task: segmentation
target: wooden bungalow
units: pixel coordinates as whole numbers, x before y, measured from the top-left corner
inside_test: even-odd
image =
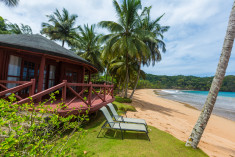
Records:
[[[100,108],[110,102],[114,101],[113,92],[113,85],[99,84],[92,84],[90,81],[91,74],[98,72],[96,67],[84,59],[78,56],[71,51],[40,35],[0,35],[0,98],[6,98],[10,93],[15,93],[19,103],[24,103],[29,102],[28,96],[31,96],[36,105],[38,101],[43,101],[50,93],[60,89],[60,96],[57,101],[52,104],[47,104],[54,108],[61,100],[66,104],[67,108],[59,111],[59,115],[65,115],[69,112],[73,114],[77,114],[79,110],[85,111],[90,106],[90,112],[96,111]],[[89,80],[85,83],[85,75]]]

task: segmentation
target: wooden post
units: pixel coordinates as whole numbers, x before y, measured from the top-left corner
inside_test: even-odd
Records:
[[[82,76],[83,74],[82,79],[82,81],[80,82],[84,83],[85,77],[85,67],[83,65],[83,69]]]
[[[62,89],[62,100],[64,104],[66,101],[66,94],[67,84],[67,80],[63,80],[63,81],[65,84],[63,88]]]
[[[104,101],[106,101],[106,83],[104,83]]]
[[[44,73],[45,65],[45,56],[43,55],[41,59],[40,67],[39,71],[38,86],[37,93],[41,92],[43,88]],[[41,101],[41,96],[38,100],[37,98],[37,101]]]
[[[30,96],[34,95],[35,87],[35,79],[31,79],[32,85],[30,87],[29,92],[29,96]]]
[[[92,81],[91,80],[91,72],[89,70],[88,75],[89,75],[88,78],[88,82]]]
[[[114,91],[114,85],[112,85],[111,89],[112,87],[111,91],[112,99],[114,97],[114,93],[113,95]]]
[[[92,82],[89,82],[90,87],[89,88],[88,101],[88,105],[91,106],[92,92]]]
[[[85,67],[83,65],[83,69],[81,70],[83,70],[82,74],[83,76],[82,77],[82,81],[80,82],[84,83],[85,79]],[[82,90],[85,88],[82,86],[81,89]],[[83,94],[82,92],[82,96],[83,98]]]

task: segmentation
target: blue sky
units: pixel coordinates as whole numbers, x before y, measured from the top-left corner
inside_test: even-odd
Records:
[[[150,0],[146,1],[142,0],[143,7],[152,5],[151,17],[154,19],[165,13],[165,14],[160,23],[171,27],[169,31],[165,35],[165,41],[167,48],[167,52],[162,55],[162,61],[158,63],[153,67],[143,67],[143,70],[148,73],[160,75],[184,75],[207,76],[213,76],[216,70],[223,43],[229,16],[233,2],[233,0]],[[3,5],[3,3],[0,3],[0,16],[1,16],[11,22],[19,24],[21,23],[30,25],[33,29],[33,33],[39,33],[41,28],[41,22],[47,22],[46,14],[47,15],[51,14],[57,7],[60,11],[63,7],[69,10],[69,12],[78,15],[77,23],[78,25],[89,24],[95,24],[103,20],[116,20],[115,12],[111,0],[41,0],[20,0],[19,6],[14,8],[8,8]],[[235,50],[233,50],[227,70],[227,75],[235,75]],[[107,33],[107,31],[99,29],[99,32],[103,33]]]

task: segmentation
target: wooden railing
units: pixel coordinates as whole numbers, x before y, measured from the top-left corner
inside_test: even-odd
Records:
[[[24,99],[17,94],[15,93],[19,92],[24,89],[28,87],[29,87],[29,96],[30,96],[34,95],[35,87],[35,79],[31,79],[31,81],[12,81],[4,80],[0,80],[0,87],[4,89],[4,90],[0,92],[0,97],[4,96],[4,98],[5,98],[11,94],[13,94],[14,93],[17,99],[18,98],[20,100]],[[10,83],[19,84],[18,86],[11,88],[10,87],[8,90],[7,85],[3,85],[3,84],[7,84]]]
[[[62,100],[65,104],[66,101],[66,94],[69,90],[73,95],[74,93],[74,97],[67,103],[66,104],[68,106],[73,102],[76,100],[80,100],[84,102],[87,106],[92,106],[92,105],[98,97],[98,99],[102,100],[102,102],[107,102],[106,97],[110,95],[113,99],[113,91],[114,85],[108,85],[104,84],[102,85],[89,83],[90,84],[82,83],[68,83],[66,79],[61,83],[43,91],[38,93],[34,94],[32,89],[35,89],[35,80],[30,80],[32,81],[28,82],[17,81],[18,84],[22,83],[22,85],[9,89],[8,90],[5,86],[3,87],[7,90],[0,92],[0,96],[6,94],[10,92],[14,93],[20,90],[29,86],[32,86],[30,92],[30,97],[32,98],[27,98],[23,99],[21,98],[19,99],[21,100],[16,103],[21,104],[31,101],[40,99],[44,96],[59,89],[62,89]],[[78,86],[82,88],[80,92],[79,93],[75,90]],[[16,83],[16,81],[8,81],[8,83]],[[4,81],[0,81],[0,83],[2,82]]]
[[[102,85],[96,84],[92,84],[92,82],[88,83],[90,84],[76,83],[67,83],[67,87],[75,96],[67,105],[69,106],[71,103],[77,99],[79,99],[83,101],[86,105],[91,106],[97,98],[103,100],[101,101],[106,102],[106,98],[109,94],[113,99],[113,89],[114,85],[105,85],[107,84]],[[82,87],[82,88],[81,92],[77,93],[72,87]],[[87,90],[88,92],[87,97],[87,101],[83,99],[81,95],[84,95],[85,94],[83,93]],[[98,91],[94,90],[98,88],[100,90],[97,92]],[[92,97],[92,96],[94,93],[95,97]],[[64,99],[66,99],[65,97]]]

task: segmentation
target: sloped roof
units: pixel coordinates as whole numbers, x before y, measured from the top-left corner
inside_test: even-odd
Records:
[[[24,50],[28,50],[30,51],[42,53],[51,55],[56,56],[64,57],[76,61],[85,63],[91,65],[96,71],[97,69],[97,68],[89,62],[81,57],[77,55],[71,51],[46,38],[38,34],[29,35],[27,34],[0,34],[0,46],[4,46],[16,48]]]

